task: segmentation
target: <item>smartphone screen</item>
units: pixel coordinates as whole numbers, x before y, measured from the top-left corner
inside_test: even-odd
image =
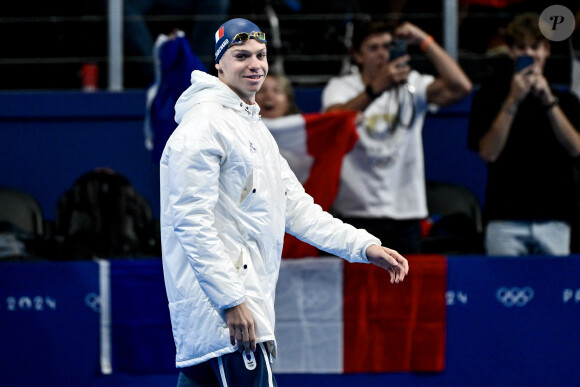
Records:
[[[407,54],[407,50],[405,42],[401,40],[397,39],[394,39],[389,46],[389,61],[391,61],[399,57],[403,56]]]
[[[520,71],[524,68],[529,66],[530,65],[534,62],[533,58],[530,56],[518,56],[516,60],[516,72]]]

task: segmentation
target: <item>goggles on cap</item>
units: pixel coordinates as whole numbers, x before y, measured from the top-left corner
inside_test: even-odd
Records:
[[[243,44],[244,43],[250,39],[253,38],[259,42],[266,44],[267,42],[265,33],[261,31],[253,31],[249,33],[243,32],[241,32],[237,34],[233,37],[232,41],[228,46],[228,48],[232,46],[239,45]]]

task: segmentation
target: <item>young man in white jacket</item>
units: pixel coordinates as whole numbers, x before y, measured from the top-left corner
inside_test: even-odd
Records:
[[[232,19],[222,25],[215,34],[217,78],[199,71],[192,72],[192,85],[182,95],[176,105],[176,121],[179,125],[166,144],[160,163],[162,252],[164,274],[176,350],[176,366],[181,369],[177,386],[220,385],[266,386],[276,384],[269,365],[276,352],[274,301],[285,231],[321,249],[354,262],[373,263],[389,271],[391,283],[401,282],[408,273],[408,261],[395,251],[381,246],[379,240],[365,231],[343,223],[322,210],[305,191],[279,152],[277,144],[261,120],[255,96],[268,72],[266,37],[254,23],[244,19]]]

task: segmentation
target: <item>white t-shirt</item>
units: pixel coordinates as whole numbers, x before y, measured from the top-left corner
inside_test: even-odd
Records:
[[[411,71],[407,84],[385,92],[370,104],[364,112],[364,119],[357,127],[359,138],[353,150],[346,155],[342,164],[340,188],[332,209],[342,216],[352,217],[405,219],[422,218],[427,217],[422,136],[422,128],[429,106],[426,99],[426,89],[434,80],[433,76]],[[322,99],[323,109],[338,103],[344,103],[360,94],[366,88],[359,73],[355,73],[331,79],[323,90]]]

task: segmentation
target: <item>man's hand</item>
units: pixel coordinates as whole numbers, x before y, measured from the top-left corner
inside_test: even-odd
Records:
[[[391,278],[391,283],[398,283],[403,281],[409,270],[408,261],[396,251],[391,249],[373,244],[367,248],[366,253],[368,261],[388,271]]]
[[[532,89],[534,81],[534,70],[533,66],[529,66],[516,73],[515,73],[512,79],[510,87],[510,93],[508,97],[512,99],[517,106],[520,103]]]
[[[428,37],[428,34],[417,26],[409,22],[405,22],[398,26],[395,30],[395,37],[403,40],[409,45],[420,45],[424,39]]]
[[[538,98],[543,105],[547,105],[556,99],[552,93],[547,80],[542,73],[536,73],[532,81],[531,91],[536,98]]]
[[[227,325],[229,329],[230,341],[232,345],[237,345],[239,352],[251,350],[253,353],[256,349],[256,342],[255,327],[253,317],[245,302],[241,304],[225,310],[225,316]]]
[[[374,90],[381,93],[407,81],[408,76],[412,68],[408,64],[410,57],[409,55],[405,55],[378,67],[378,68],[371,85]]]

